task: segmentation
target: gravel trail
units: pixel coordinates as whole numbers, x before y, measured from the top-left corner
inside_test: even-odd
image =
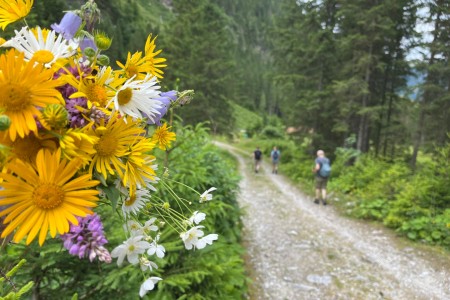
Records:
[[[450,299],[450,258],[447,254],[411,243],[380,226],[345,218],[339,215],[333,208],[332,203],[328,206],[316,205],[287,179],[282,175],[271,174],[270,165],[264,164],[258,175],[253,172],[251,153],[247,153],[225,144],[216,142],[217,145],[229,151],[238,159],[240,172],[242,177],[239,202],[244,211],[244,243],[247,248],[247,263],[250,275],[253,279],[249,299],[340,299],[359,299],[363,300],[378,299],[398,299],[402,300],[423,299]]]

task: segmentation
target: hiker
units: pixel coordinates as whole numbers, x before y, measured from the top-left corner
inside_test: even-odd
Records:
[[[317,150],[317,157],[315,160],[315,165],[313,169],[313,173],[315,173],[315,194],[316,196],[314,202],[316,204],[320,204],[320,201],[322,201],[323,205],[327,205],[326,197],[327,193],[326,189],[328,180],[331,170],[329,158],[325,157],[325,154],[323,150]]]
[[[255,173],[258,173],[259,171],[260,166],[262,158],[262,152],[261,152],[259,147],[256,147],[256,149],[253,153],[254,159],[254,163]]]
[[[278,166],[280,158],[280,151],[276,148],[278,147],[274,146],[272,151],[271,152],[270,156],[272,161],[272,174],[277,174],[278,172]]]

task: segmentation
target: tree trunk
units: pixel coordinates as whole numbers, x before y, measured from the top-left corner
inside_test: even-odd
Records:
[[[431,91],[426,87],[421,100],[419,104],[419,118],[413,144],[413,152],[410,164],[413,171],[416,167],[417,159],[419,151],[424,139],[424,132],[425,118],[428,102],[431,101],[433,96]],[[434,75],[431,66],[433,66],[435,60],[436,52],[435,47],[431,47],[430,59],[428,65],[428,72],[426,80],[426,86],[430,83],[434,82]],[[437,41],[439,33],[440,26],[441,10],[437,10],[433,33],[433,39],[432,44]],[[437,5],[441,4],[440,1]]]
[[[369,121],[367,111],[361,115],[358,130],[357,149],[363,152],[368,152],[368,147],[369,142],[368,131],[369,128],[368,123]],[[364,80],[367,85],[368,92],[362,96],[361,103],[361,108],[364,109],[367,107],[370,101],[370,95],[371,97],[370,91],[371,69],[372,63],[371,63],[373,47],[373,43],[371,43],[369,47],[369,62],[366,68]]]
[[[381,145],[381,138],[383,127],[384,117],[384,113],[385,109],[384,108],[386,101],[386,97],[388,81],[389,76],[391,67],[392,67],[392,63],[390,59],[389,59],[384,73],[384,77],[382,90],[381,99],[381,110],[379,114],[377,122],[377,126],[375,136],[375,156],[377,157],[379,154],[380,149]],[[392,87],[392,82],[391,85]]]

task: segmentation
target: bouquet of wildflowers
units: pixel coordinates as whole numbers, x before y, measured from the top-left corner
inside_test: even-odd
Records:
[[[206,218],[205,214],[197,211],[185,217],[185,212],[175,211],[160,199],[150,198],[160,181],[156,174],[158,162],[153,151],[169,149],[176,136],[162,119],[169,109],[185,102],[192,96],[192,92],[161,91],[160,86],[166,59],[158,57],[162,50],[156,50],[156,37],[148,36],[143,52],[129,53],[125,63],[117,62],[119,69],[111,67],[107,56],[102,53],[110,47],[111,39],[104,33],[93,30],[99,18],[99,12],[94,2],[90,0],[78,10],[66,13],[62,20],[48,28],[23,26],[10,40],[0,39],[1,52],[0,59],[0,163],[2,170],[0,174],[0,197],[1,239],[29,244],[35,240],[42,246],[48,238],[60,238],[68,253],[81,259],[98,260],[109,264],[116,257],[119,267],[123,262],[139,266],[145,274],[157,267],[152,257],[164,258],[165,248],[160,242],[159,228],[167,221],[179,232],[186,249],[202,249],[218,238],[217,234],[205,235],[200,222]],[[100,202],[113,206],[122,220],[127,239],[120,245],[109,251],[100,215],[94,211]],[[33,0],[11,0],[0,2],[0,26],[3,30],[11,23],[25,19],[33,5]],[[162,278],[146,276],[139,293],[142,297]],[[211,200],[212,188],[200,195],[200,202]]]

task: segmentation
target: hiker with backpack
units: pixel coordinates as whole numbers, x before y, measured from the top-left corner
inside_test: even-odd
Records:
[[[259,171],[260,166],[262,158],[262,153],[259,147],[256,147],[256,149],[253,153],[254,159],[254,163],[255,173],[258,173]]]
[[[280,158],[280,151],[276,148],[278,147],[274,146],[270,156],[272,161],[272,174],[277,174],[278,172],[278,166]]]
[[[327,205],[326,199],[327,193],[326,189],[329,176],[331,172],[330,160],[326,157],[323,150],[317,150],[317,157],[315,160],[315,166],[313,169],[313,173],[315,173],[315,191],[316,197],[313,203],[318,204],[323,203],[323,205]]]

